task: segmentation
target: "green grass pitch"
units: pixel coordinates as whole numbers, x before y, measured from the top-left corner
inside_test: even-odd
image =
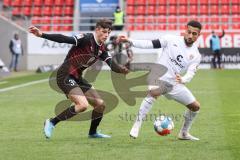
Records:
[[[100,159],[109,160],[116,159],[127,160],[131,159],[148,160],[152,159],[171,160],[229,160],[240,159],[240,74],[240,70],[200,70],[191,83],[187,85],[200,102],[201,106],[200,113],[192,127],[191,133],[201,139],[199,142],[184,141],[180,141],[175,138],[182,124],[183,119],[182,115],[185,109],[185,107],[173,101],[170,101],[163,97],[157,100],[150,114],[166,113],[174,116],[174,121],[175,127],[171,135],[163,137],[157,135],[154,131],[153,126],[153,122],[148,118],[144,123],[139,138],[134,140],[129,138],[129,132],[133,124],[134,116],[138,111],[142,98],[138,98],[136,106],[129,106],[120,99],[118,107],[106,115],[99,127],[104,133],[112,135],[112,139],[88,139],[87,137],[90,121],[78,122],[62,122],[55,128],[53,136],[51,140],[45,140],[42,130],[44,119],[54,116],[54,106],[61,100],[66,97],[54,91],[49,87],[47,82],[32,85],[0,93],[0,160],[7,160],[75,160],[88,159],[93,160]],[[8,81],[5,83],[0,83],[0,89],[28,82],[42,79],[46,79],[50,74],[34,74],[8,78],[0,81]],[[95,88],[113,93],[117,95],[113,88],[109,71],[102,71],[94,85]],[[130,73],[134,76],[138,73]]]

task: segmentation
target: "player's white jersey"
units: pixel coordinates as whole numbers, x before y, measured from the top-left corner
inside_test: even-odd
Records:
[[[194,73],[195,73],[201,59],[201,56],[196,45],[194,44],[190,47],[188,47],[185,43],[184,38],[183,36],[167,35],[166,36],[162,36],[159,40],[161,44],[162,52],[157,61],[157,63],[161,64],[167,67],[168,71],[166,71],[168,72],[159,79],[164,80],[173,84],[175,84],[175,80],[176,74],[182,74],[189,71]],[[188,80],[184,79],[186,77],[183,77],[183,82],[184,81],[188,82]]]
[[[176,84],[175,80],[176,78],[176,74],[180,74],[182,75],[185,71],[186,73],[182,78],[182,82],[185,83],[190,81],[193,77],[201,60],[201,56],[195,43],[190,47],[189,47],[185,44],[184,37],[182,36],[169,35],[165,35],[158,39],[160,43],[159,46],[163,49],[161,54],[158,59],[157,63],[158,63],[164,66],[168,69],[167,73],[163,75],[160,79],[168,82],[172,84]],[[131,44],[135,47],[140,48],[154,48],[153,41],[147,40],[130,40]]]

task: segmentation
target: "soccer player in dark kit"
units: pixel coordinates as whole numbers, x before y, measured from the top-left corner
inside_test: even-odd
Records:
[[[82,76],[83,71],[87,68],[93,64],[98,60],[105,61],[110,67],[112,71],[119,73],[127,74],[129,71],[125,66],[116,64],[106,50],[104,43],[110,35],[112,28],[112,21],[107,19],[100,19],[96,24],[94,33],[89,33],[79,34],[75,36],[67,36],[60,34],[50,34],[44,33],[34,26],[29,27],[29,32],[33,34],[38,37],[61,43],[73,44],[72,48],[69,51],[63,63],[59,68],[57,72],[56,79],[58,86],[74,104],[55,117],[46,120],[44,124],[44,133],[47,138],[51,138],[53,130],[58,123],[71,118],[77,114],[86,110],[89,104],[93,106],[91,125],[89,131],[88,138],[110,138],[111,136],[97,132],[97,128],[102,119],[105,106],[104,102],[100,96],[97,92]]]

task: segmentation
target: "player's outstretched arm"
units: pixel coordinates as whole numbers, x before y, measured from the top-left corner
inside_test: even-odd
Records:
[[[128,74],[129,73],[129,69],[125,66],[117,64],[112,58],[110,58],[105,61],[107,64],[108,64],[112,71],[116,72],[117,73]]]
[[[133,47],[145,49],[150,49],[161,48],[161,44],[159,39],[153,40],[137,40],[129,39],[128,37],[124,36],[120,35],[122,36],[120,36],[117,38],[117,42],[119,43],[123,42],[124,43],[130,43]]]
[[[47,34],[42,32],[41,30],[34,26],[30,26],[32,27],[29,27],[29,32],[33,34],[38,37],[39,37],[53,41],[60,43],[76,44],[77,42],[75,38],[73,37],[67,36],[60,34]]]

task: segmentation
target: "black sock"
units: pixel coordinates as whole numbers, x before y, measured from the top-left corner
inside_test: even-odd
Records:
[[[71,106],[65,110],[54,118],[53,118],[50,120],[53,124],[54,126],[61,121],[63,121],[71,118],[77,114],[75,111],[75,106]]]
[[[96,112],[94,109],[92,112],[92,119],[90,128],[89,133],[89,135],[95,134],[98,126],[102,119],[103,115],[103,113]]]

